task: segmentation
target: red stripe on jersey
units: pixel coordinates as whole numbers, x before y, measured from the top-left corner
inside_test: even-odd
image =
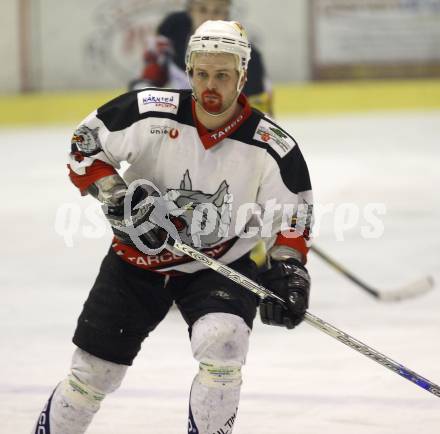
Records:
[[[84,193],[87,188],[96,181],[106,176],[113,175],[117,173],[114,167],[100,160],[95,160],[90,166],[85,169],[85,175],[79,175],[73,171],[68,164],[69,174],[70,179],[75,186],[80,189],[81,193]]]
[[[279,233],[275,242],[275,245],[281,245],[289,247],[294,249],[298,251],[302,254],[304,259],[304,263],[308,262],[307,261],[307,256],[309,249],[306,244],[304,237],[298,233],[295,233],[295,231],[289,231],[290,236],[288,237],[284,235],[286,232]],[[295,234],[297,236],[292,236]]]
[[[234,132],[250,117],[252,110],[247,98],[244,94],[239,94],[238,103],[243,107],[240,113],[234,118],[218,129],[210,131],[198,121],[195,110],[195,102],[193,98],[192,102],[192,110],[193,116],[199,136],[205,149],[209,149]]]
[[[194,261],[192,258],[186,255],[177,255],[165,249],[157,255],[147,255],[143,253],[136,248],[123,243],[115,237],[113,239],[112,248],[119,257],[126,262],[143,269],[169,275],[178,275],[180,272],[169,270],[171,271],[161,271],[161,269],[179,265]],[[216,259],[225,254],[233,245],[236,242],[237,238],[233,238],[213,247],[201,250],[204,254]]]

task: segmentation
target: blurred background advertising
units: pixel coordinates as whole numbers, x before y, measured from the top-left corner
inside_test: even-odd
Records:
[[[274,96],[274,113],[277,117],[295,113],[328,113],[378,109],[433,108],[440,106],[440,0],[298,0],[292,1],[272,0],[269,7],[264,0],[241,0],[232,3],[231,18],[241,20],[249,32],[251,41],[262,53],[266,73],[272,84]],[[2,0],[0,7],[0,50],[3,62],[0,72],[0,124],[76,123],[100,104],[126,90],[128,82],[140,75],[143,67],[143,56],[149,36],[154,35],[159,24],[168,13],[186,8],[186,2],[177,0],[36,0]]]

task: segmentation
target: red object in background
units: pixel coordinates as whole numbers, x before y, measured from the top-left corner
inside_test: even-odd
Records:
[[[173,49],[169,40],[169,39],[163,36],[153,36],[148,39],[147,44],[147,48],[144,54],[144,63],[145,65],[142,74],[142,78],[150,82],[153,86],[164,87],[169,79],[168,63],[173,53]]]

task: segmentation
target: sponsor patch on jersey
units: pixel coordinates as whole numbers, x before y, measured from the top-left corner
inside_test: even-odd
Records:
[[[283,157],[296,145],[293,139],[290,137],[281,129],[263,119],[262,119],[258,125],[255,133],[253,139],[265,143],[266,143],[272,147],[277,154],[281,157]]]
[[[179,135],[179,131],[178,129],[167,126],[161,125],[152,125],[150,128],[150,134],[155,135],[168,135],[172,139],[176,139]]]
[[[168,92],[156,90],[148,90],[137,93],[138,100],[139,112],[141,114],[152,111],[161,112],[165,112],[170,113],[177,114],[180,96],[180,94],[172,92]]]
[[[99,128],[92,129],[82,124],[74,133],[72,139],[72,148],[72,152],[79,151],[84,155],[89,156],[93,155],[101,150],[102,148],[98,132]],[[73,149],[75,147],[77,149]]]

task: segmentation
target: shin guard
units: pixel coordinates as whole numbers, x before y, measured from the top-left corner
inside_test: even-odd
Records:
[[[241,373],[241,367],[244,363],[248,349],[248,341],[250,333],[250,329],[241,318],[235,315],[222,313],[210,313],[199,319],[193,326],[191,342],[194,356],[199,362],[199,371],[194,379],[191,390],[188,429],[188,434],[230,434],[237,414],[242,380]]]

